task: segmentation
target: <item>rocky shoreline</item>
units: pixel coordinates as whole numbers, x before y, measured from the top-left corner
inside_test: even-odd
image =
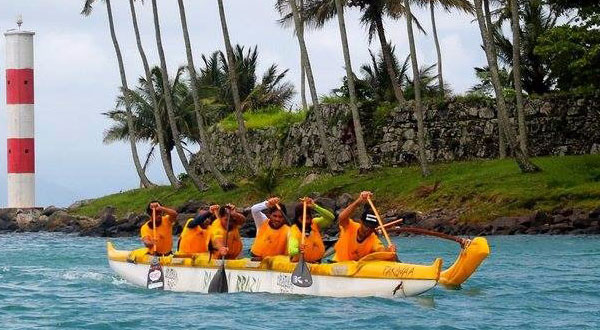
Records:
[[[382,214],[384,221],[389,222],[400,218],[404,219],[403,225],[442,232],[453,235],[476,236],[501,235],[536,235],[540,234],[555,235],[571,234],[578,235],[600,234],[600,207],[590,212],[577,209],[561,209],[550,212],[537,211],[528,216],[502,217],[486,223],[464,223],[457,221],[462,210],[435,209],[427,213],[402,210],[389,210]],[[122,217],[117,217],[115,208],[107,207],[94,218],[73,214],[73,208],[59,208],[51,206],[44,209],[21,210],[17,209],[0,209],[0,232],[53,232],[76,233],[82,236],[109,237],[127,237],[138,236],[141,225],[148,220],[148,216],[142,213],[130,213]],[[179,214],[173,234],[179,234],[187,219],[193,217],[197,208],[209,206],[201,201],[190,201],[176,208]],[[316,198],[317,203],[332,210],[340,210],[352,201],[352,196],[344,194],[336,199],[324,198]],[[249,208],[239,209],[248,218],[241,231],[243,237],[254,237],[255,231]],[[338,235],[338,226],[334,225],[324,235],[333,238]],[[287,205],[288,211],[293,211],[293,205]]]

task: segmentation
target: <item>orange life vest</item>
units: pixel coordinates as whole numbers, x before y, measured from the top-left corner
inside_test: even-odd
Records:
[[[304,257],[305,261],[312,263],[317,262],[322,259],[325,252],[325,248],[319,228],[317,224],[313,222],[311,226],[311,230],[310,235],[305,237],[305,246]],[[298,226],[292,225],[290,231],[290,235],[296,239],[297,239],[300,244],[302,237],[301,229]]]
[[[278,229],[273,229],[269,224],[270,220],[265,220],[257,232],[257,235],[251,249],[252,254],[256,256],[263,257],[282,255],[286,255],[287,243],[287,238],[290,227],[285,224]]]
[[[194,219],[189,219],[186,223],[180,236],[178,252],[183,253],[203,253],[208,252],[208,247],[210,239],[210,233],[209,228],[203,229],[200,225],[193,228],[188,228],[188,224]]]
[[[362,242],[357,242],[358,231],[361,226],[361,224],[350,219],[348,225],[345,227],[340,226],[340,230],[339,239],[334,248],[335,250],[335,255],[332,260],[339,262],[344,261],[357,261],[363,257],[371,253],[383,250],[383,245],[375,233],[373,233]]]
[[[211,237],[212,247],[216,249],[216,244],[215,240],[220,238],[223,239],[227,235],[227,242],[228,252],[225,256],[226,259],[235,259],[239,256],[242,251],[243,247],[241,236],[239,230],[239,226],[236,226],[227,233],[226,230],[219,219],[216,219],[212,224],[209,229],[211,233]],[[213,258],[221,258],[217,251],[213,251]]]
[[[165,255],[171,252],[173,243],[172,233],[172,229],[173,223],[171,217],[167,215],[162,216],[160,225],[156,225],[156,235],[155,239],[156,251],[157,254]],[[142,226],[140,230],[141,238],[148,237],[153,238],[153,230],[150,226],[153,220],[149,220]],[[153,249],[150,249],[150,252],[153,252]]]

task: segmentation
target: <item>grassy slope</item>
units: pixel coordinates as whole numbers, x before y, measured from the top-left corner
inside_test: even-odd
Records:
[[[362,190],[373,190],[376,201],[382,209],[394,207],[425,211],[440,207],[457,209],[467,208],[462,219],[468,221],[484,221],[505,215],[529,214],[534,210],[550,210],[557,207],[575,207],[589,209],[600,206],[600,155],[552,157],[538,158],[534,160],[544,171],[534,174],[521,174],[513,160],[473,161],[432,165],[433,174],[430,178],[422,179],[417,166],[400,168],[383,168],[363,176],[352,170],[337,176],[322,174],[316,182],[300,187],[308,169],[300,169],[293,173],[284,174],[275,193],[287,200],[294,200],[299,197],[314,192],[334,196],[345,192],[356,193]],[[133,210],[141,213],[148,201],[156,198],[167,205],[179,205],[191,199],[220,203],[231,202],[242,207],[268,196],[255,191],[251,182],[244,179],[236,180],[241,187],[233,191],[223,193],[213,183],[210,190],[200,194],[190,185],[176,192],[169,187],[141,190],[135,190],[103,197],[75,211],[80,214],[92,216],[107,205],[117,207],[119,215]],[[441,183],[438,189],[427,197],[418,198],[415,193],[437,181]]]

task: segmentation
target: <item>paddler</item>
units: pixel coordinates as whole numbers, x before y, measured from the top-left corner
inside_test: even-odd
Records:
[[[375,231],[379,224],[375,215],[367,203],[368,199],[374,195],[368,191],[363,191],[358,198],[338,215],[340,230],[339,239],[335,246],[335,253],[333,260],[337,262],[346,261],[357,261],[370,253],[387,251],[396,253],[396,248],[393,244],[386,248],[378,238]],[[360,222],[349,219],[360,205],[364,205],[364,207]]]
[[[141,228],[140,233],[143,244],[148,248],[150,254],[156,253],[156,255],[163,256],[171,254],[172,250],[172,244],[173,240],[172,235],[172,228],[178,213],[174,210],[163,206],[157,201],[152,201],[147,206],[146,211],[150,218]],[[156,227],[154,231],[152,215],[155,213],[156,217],[155,221]]]
[[[280,199],[275,197],[254,205],[251,209],[252,216],[256,226],[257,234],[251,249],[251,254],[254,260],[260,260],[265,257],[280,255],[286,255],[287,251],[287,247],[288,233],[290,228],[286,222],[284,212],[286,212],[285,205],[280,205]]]
[[[322,231],[331,225],[334,220],[334,214],[330,211],[318,205],[310,198],[306,198],[307,206],[307,213],[305,227],[305,243],[301,245],[303,213],[303,203],[298,203],[295,208],[294,222],[290,229],[288,236],[287,249],[292,261],[297,262],[301,253],[304,253],[304,261],[311,263],[317,263],[322,259],[325,252],[325,247],[321,236]],[[314,210],[319,216],[313,218]]]
[[[205,253],[209,251],[209,245],[211,236],[210,227],[215,218],[213,214],[207,210],[203,209],[199,209],[197,215],[193,218],[188,219],[179,238],[178,248],[178,252],[185,254]]]
[[[238,212],[233,204],[228,204],[224,206],[212,205],[210,208],[211,213],[219,215],[210,227],[210,240],[211,246],[214,250],[213,255],[214,258],[219,258],[225,255],[225,259],[236,259],[242,251],[243,245],[239,230],[246,220],[245,216]],[[228,222],[230,229],[226,230]],[[227,245],[225,240],[227,237]]]

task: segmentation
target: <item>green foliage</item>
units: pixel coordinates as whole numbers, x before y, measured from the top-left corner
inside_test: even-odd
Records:
[[[255,129],[263,129],[271,127],[282,128],[286,128],[295,123],[302,122],[306,116],[306,111],[288,111],[282,108],[274,106],[265,108],[252,111],[248,111],[243,114],[246,128],[250,130]],[[218,124],[220,128],[226,131],[233,132],[237,130],[237,121],[235,114],[231,113]]]
[[[550,64],[551,74],[556,79],[558,88],[562,90],[581,89],[594,89],[600,87],[599,76],[600,78],[600,30],[588,28],[584,26],[576,26],[564,25],[556,28],[549,31],[541,37],[538,45],[535,49],[536,54],[549,60]]]
[[[259,54],[256,46],[247,49],[237,44],[234,48],[234,55],[238,80],[238,87],[243,111],[271,106],[285,107],[290,103],[295,93],[293,85],[285,80],[288,70],[280,71],[277,65],[272,63],[260,78],[256,70],[259,64]],[[207,86],[211,86],[217,89],[217,98],[219,102],[228,106],[221,109],[223,111],[217,120],[234,111],[234,106],[230,80],[228,74],[228,62],[224,53],[220,51],[216,51],[208,55],[202,55],[203,65],[200,70],[199,79],[200,83]]]
[[[386,121],[389,117],[396,105],[397,104],[389,102],[385,102],[377,105],[373,117],[373,122],[375,125],[375,127],[382,127],[385,123]]]
[[[267,198],[274,195],[277,188],[281,182],[281,177],[282,171],[275,167],[268,167],[266,168],[262,168],[260,172],[253,178],[251,188],[258,198]]]
[[[320,175],[319,179],[307,185],[302,185],[307,170],[301,168],[265,175],[261,196],[256,196],[255,182],[237,178],[238,188],[227,192],[221,191],[216,182],[212,182],[208,191],[199,196],[193,185],[187,185],[180,190],[164,187],[134,190],[100,198],[76,210],[78,214],[94,216],[106,206],[116,206],[119,216],[131,211],[141,212],[149,200],[158,199],[166,205],[176,206],[192,199],[200,199],[221,204],[231,202],[240,206],[250,205],[270,194],[281,196],[285,201],[291,201],[314,192],[319,192],[324,195],[335,196],[344,193],[356,194],[362,190],[372,190],[375,194],[375,201],[382,211],[388,208],[411,209],[425,212],[437,208],[460,208],[466,210],[461,219],[474,222],[490,220],[500,216],[530,214],[533,209],[547,211],[560,207],[596,208],[600,203],[600,155],[545,157],[534,160],[544,171],[533,174],[522,174],[512,159],[459,162],[432,165],[433,176],[423,179],[417,166],[398,168],[381,168],[363,175],[354,170],[337,175]],[[431,186],[437,181],[441,182],[439,188],[427,197],[419,198],[415,193],[424,186]]]
[[[481,105],[490,106],[495,106],[495,100],[487,94],[479,92],[471,92],[464,95],[458,95],[453,98],[455,102],[464,104],[468,106],[483,106]]]

